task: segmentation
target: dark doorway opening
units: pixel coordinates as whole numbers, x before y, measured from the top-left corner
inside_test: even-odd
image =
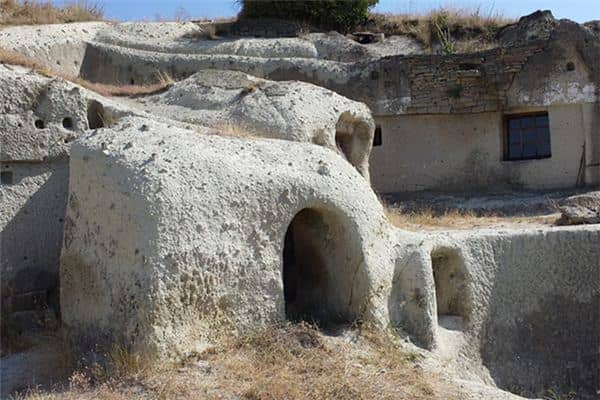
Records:
[[[368,289],[366,273],[360,247],[354,244],[352,231],[344,222],[344,218],[331,211],[312,209],[304,209],[295,216],[288,228],[285,237],[283,255],[283,280],[286,318],[291,321],[306,321],[324,327],[347,324],[355,321],[361,315],[361,306],[365,305],[366,294]]]
[[[95,129],[104,128],[106,119],[103,105],[99,102],[94,100],[90,100],[88,104],[87,111],[87,117],[89,129]]]

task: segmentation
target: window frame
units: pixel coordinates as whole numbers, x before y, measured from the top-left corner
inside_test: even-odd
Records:
[[[550,158],[552,157],[552,133],[550,127],[550,116],[548,111],[537,111],[535,112],[529,112],[506,114],[503,117],[503,161],[507,161],[512,162],[517,161],[538,160]],[[509,125],[511,120],[516,119],[520,119],[530,117],[539,117],[544,115],[548,120],[548,143],[550,147],[548,155],[537,155],[528,157],[510,158],[510,130]],[[533,127],[537,128],[539,127],[535,126]]]

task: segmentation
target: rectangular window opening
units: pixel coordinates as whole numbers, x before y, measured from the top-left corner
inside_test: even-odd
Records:
[[[0,172],[0,183],[4,185],[9,185],[13,184],[13,172],[11,171],[4,171]]]
[[[548,112],[513,115],[505,116],[504,160],[509,161],[539,159],[547,158],[551,157],[551,146]]]

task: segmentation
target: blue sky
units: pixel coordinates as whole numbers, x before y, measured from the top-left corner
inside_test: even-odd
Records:
[[[528,14],[539,9],[550,9],[557,18],[567,18],[580,22],[584,22],[595,19],[600,19],[600,0],[497,0],[493,1],[475,0],[380,0],[375,10],[380,12],[411,13],[425,12],[433,8],[450,5],[455,8],[478,8],[485,14],[497,12],[510,17],[516,17]],[[225,17],[235,15],[238,10],[237,2],[233,0],[97,0],[98,3],[103,4],[107,16],[112,19],[123,20],[155,20],[159,17],[166,19],[172,19],[177,16],[198,18],[199,17],[212,18],[221,16]],[[55,2],[60,4],[64,2],[59,0]]]

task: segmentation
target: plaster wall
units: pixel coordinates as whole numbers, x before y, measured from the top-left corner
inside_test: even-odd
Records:
[[[381,126],[383,144],[373,148],[371,155],[371,171],[372,183],[377,191],[386,193],[391,192],[430,190],[453,191],[467,191],[515,189],[549,189],[574,187],[577,182],[585,141],[588,160],[597,159],[598,125],[593,104],[573,104],[569,105],[555,105],[544,108],[519,108],[503,114],[498,112],[474,114],[428,115],[402,115],[390,117],[376,117],[376,123]],[[504,115],[548,110],[550,122],[552,156],[546,159],[515,161],[503,161]],[[600,183],[590,160],[586,169],[586,184],[593,185]]]

